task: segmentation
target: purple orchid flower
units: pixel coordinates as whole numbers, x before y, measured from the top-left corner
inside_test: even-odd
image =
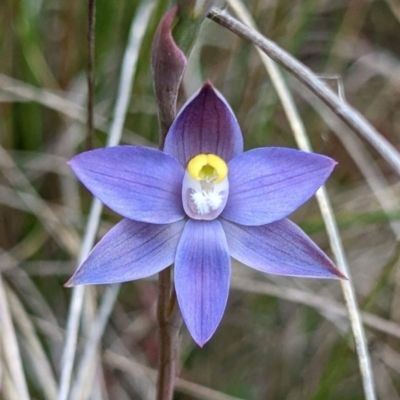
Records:
[[[107,233],[76,272],[67,285],[116,283],[149,277],[174,263],[174,279],[178,302],[185,322],[194,340],[201,346],[210,339],[220,322],[227,303],[231,271],[231,257],[259,271],[281,275],[318,278],[345,278],[326,255],[306,236],[304,232],[286,217],[311,197],[329,176],[336,163],[326,156],[285,148],[257,148],[243,153],[243,137],[235,116],[225,99],[207,82],[183,107],[167,134],[164,151],[144,147],[120,146],[89,151],[76,156],[70,162],[72,169],[85,186],[105,204],[125,218]]]

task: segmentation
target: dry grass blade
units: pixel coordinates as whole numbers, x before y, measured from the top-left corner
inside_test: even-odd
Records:
[[[350,274],[333,211],[331,207],[328,195],[323,186],[316,195],[319,206],[330,241],[331,248],[335,256],[336,261],[339,268],[349,279],[348,281],[341,281],[342,289],[346,302],[349,317],[356,346],[363,383],[365,397],[369,400],[375,400],[376,398],[373,373],[367,344],[355,293]],[[284,108],[289,121],[296,141],[300,149],[304,151],[313,151],[306,131],[291,94],[286,85],[276,64],[268,57],[262,54],[262,59],[271,77],[272,82],[278,94]],[[229,2],[239,16],[244,21],[255,29],[255,25],[251,17],[244,5],[240,0],[229,0]],[[253,44],[260,46],[260,41],[253,41]],[[299,63],[300,67],[305,70],[305,68]]]
[[[57,398],[57,400],[67,400],[71,381],[72,371],[75,357],[76,345],[78,336],[79,322],[81,316],[84,299],[84,286],[77,286],[73,291],[68,318],[68,322],[66,330],[66,339],[62,359],[60,383]],[[79,258],[81,262],[89,253],[93,246],[101,214],[102,206],[99,200],[94,199],[91,208]]]
[[[86,123],[86,111],[84,107],[77,102],[75,102],[68,98],[45,89],[39,88],[9,77],[0,73],[0,92],[2,91],[14,97],[3,100],[8,102],[19,101],[27,102],[32,101],[57,112],[71,119],[82,123]],[[108,119],[96,112],[93,117],[94,119],[94,127],[99,130],[105,132],[107,131],[109,126]],[[130,131],[131,136],[140,143],[149,144],[144,138]]]
[[[331,247],[335,257],[338,266],[350,280],[341,282],[342,290],[345,298],[353,333],[361,371],[366,399],[371,400],[376,399],[372,367],[368,349],[368,345],[358,307],[355,290],[352,280],[343,248],[339,232],[326,189],[323,186],[316,194],[321,211],[330,241]]]
[[[82,122],[85,122],[85,111],[83,107],[59,95],[43,89],[35,87],[2,74],[0,74],[0,90],[8,93],[20,99],[27,101],[34,101],[44,106],[59,112],[61,114]],[[106,122],[103,117],[97,116],[97,124],[103,124]]]
[[[323,296],[301,290],[294,288],[279,286],[265,282],[256,281],[253,279],[248,279],[232,277],[232,287],[238,290],[242,290],[247,292],[272,296],[282,299],[305,305],[316,309],[323,313],[328,313],[334,316],[346,318],[348,315],[346,307],[336,301]],[[400,339],[400,324],[380,317],[370,313],[361,311],[361,316],[364,324],[376,330],[399,339]]]
[[[134,18],[132,22],[128,43],[126,48],[122,65],[121,76],[117,97],[113,122],[111,127],[107,145],[112,146],[118,144],[121,138],[124,123],[128,107],[132,84],[142,40],[146,31],[154,4],[154,2],[143,2]],[[75,355],[79,324],[79,321],[82,311],[84,296],[84,287],[78,287],[73,289],[73,293],[70,311],[68,321],[66,342],[63,355],[62,370],[60,385],[57,400],[67,400],[70,389],[72,371]],[[86,258],[92,248],[99,223],[102,209],[101,203],[96,198],[92,204],[79,259],[79,264]]]
[[[71,391],[71,399],[78,399],[87,398],[90,394],[93,388],[92,379],[95,368],[96,356],[97,347],[103,334],[108,320],[111,313],[121,285],[111,285],[108,286],[102,299],[102,303],[100,307],[97,315],[91,327],[80,363],[77,369],[77,378],[75,381]]]
[[[2,277],[0,273],[0,330],[2,342],[2,346],[4,353],[4,359],[10,372],[10,377],[20,400],[29,400],[30,398],[22,364],[18,343],[9,308]]]
[[[115,107],[113,121],[110,130],[109,139],[107,145],[110,146],[114,146],[119,143],[126,115],[128,109],[132,85],[142,41],[146,31],[154,5],[154,1],[142,1],[134,18],[131,25],[130,32],[121,70],[121,77],[119,84],[116,105]]]
[[[1,389],[0,393],[3,395],[2,399],[7,400],[19,400],[18,392],[17,391],[9,374],[7,370],[4,370],[4,371],[1,376],[2,377],[0,389]]]
[[[45,398],[49,400],[52,400],[56,397],[57,389],[56,381],[50,364],[48,360],[45,352],[36,333],[33,325],[29,317],[19,299],[11,290],[12,289],[6,287],[6,293],[10,300],[10,308],[19,329],[26,342],[26,347],[29,349],[26,353],[30,360],[32,370],[32,374],[36,377],[35,381],[40,385]]]
[[[79,241],[78,237],[72,229],[66,226],[48,206],[46,202],[42,199],[26,177],[17,167],[12,159],[1,145],[0,147],[0,157],[2,166],[4,166],[3,173],[11,184],[17,188],[23,186],[25,191],[31,196],[25,197],[23,191],[17,190],[17,192],[21,199],[30,210],[39,217],[43,225],[54,238],[72,255],[76,255]]]

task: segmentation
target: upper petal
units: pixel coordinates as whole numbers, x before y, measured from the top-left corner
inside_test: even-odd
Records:
[[[332,262],[300,228],[290,221],[286,219],[262,226],[243,226],[221,219],[228,243],[231,256],[246,265],[260,271],[272,274],[316,278],[346,278],[335,266]]]
[[[202,88],[185,104],[172,125],[167,135],[164,147],[164,151],[180,161],[185,167],[190,159],[195,156],[202,153],[212,153],[217,155],[226,161],[228,161],[243,151],[243,139],[241,131],[233,112],[228,104],[221,94],[213,88],[213,86],[207,81]]]
[[[71,159],[69,163],[77,176],[86,187],[107,206],[125,217],[139,221],[160,224],[173,222],[183,218],[184,214],[181,197],[182,181],[184,174],[184,170],[180,164],[170,156],[152,148],[129,146],[117,146],[89,151],[78,155]]]
[[[262,225],[282,219],[294,211],[312,196],[325,181],[333,170],[336,162],[328,157],[322,155],[286,148],[271,148],[254,149],[239,155],[229,162],[229,171],[230,193],[225,209],[221,215],[226,219],[244,225]]]
[[[189,331],[196,342],[201,346],[207,342],[215,331],[223,315],[227,302],[230,278],[230,259],[225,235],[221,225],[218,220],[206,221],[188,220],[185,227],[178,246],[175,262],[175,281],[177,297],[182,314]]]
[[[95,247],[84,262],[65,286],[71,286],[83,284],[105,284],[123,282],[147,277],[157,273],[173,263],[179,239],[185,224],[184,220],[165,225],[157,224],[151,224],[124,219],[109,231]]]

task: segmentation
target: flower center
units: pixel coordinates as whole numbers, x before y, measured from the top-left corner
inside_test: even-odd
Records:
[[[222,211],[226,203],[229,190],[229,184],[227,176],[228,172],[227,164],[219,157],[213,154],[199,154],[191,159],[188,163],[183,182],[182,193],[183,204],[185,211],[189,217],[196,219],[210,220],[216,218]]]

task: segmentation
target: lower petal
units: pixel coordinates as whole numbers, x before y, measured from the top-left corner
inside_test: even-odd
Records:
[[[220,219],[226,234],[231,256],[246,265],[257,270],[271,274],[315,278],[346,278],[336,267],[332,262],[300,228],[289,220],[285,219],[270,224],[259,226],[244,226]]]
[[[188,220],[183,231],[177,250],[175,262],[175,282],[178,301],[184,319],[190,333],[195,341],[202,347],[210,339],[219,324],[224,312],[228,297],[230,277],[230,258],[226,238],[222,226],[218,220],[204,221]]]
[[[71,286],[83,284],[104,284],[124,282],[147,277],[157,273],[173,263],[178,243],[185,224],[184,220],[179,221],[171,224],[161,225],[150,224],[124,219],[109,231],[96,246],[66,285]]]

